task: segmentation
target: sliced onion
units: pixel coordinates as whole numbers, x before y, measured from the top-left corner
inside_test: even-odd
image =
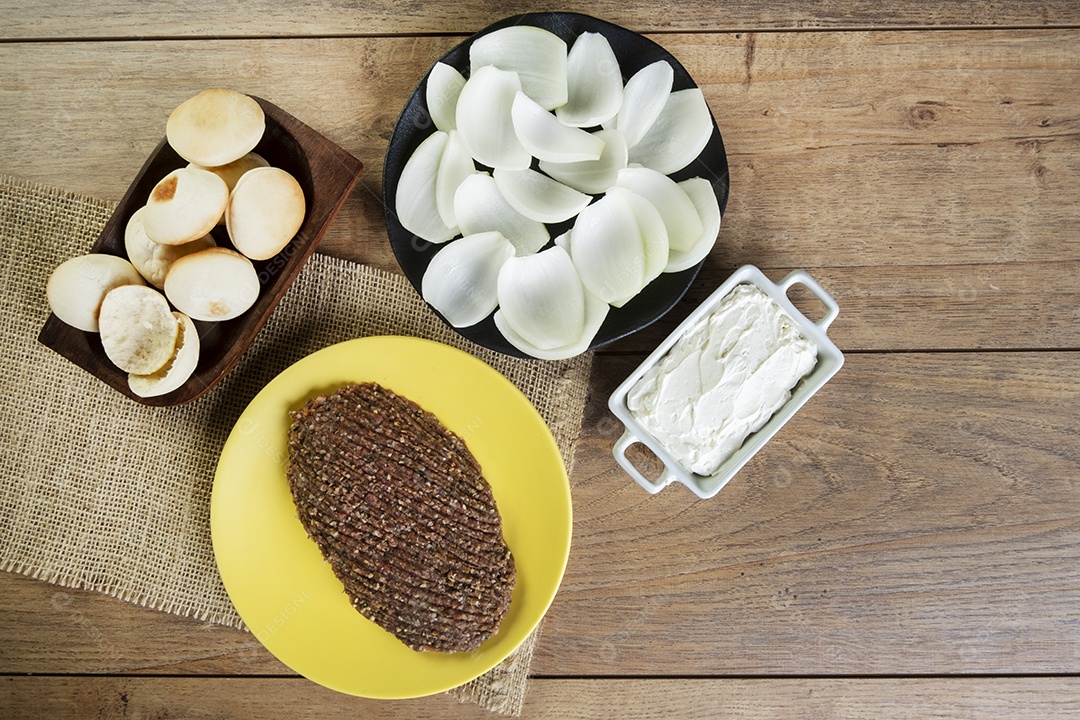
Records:
[[[539,166],[542,171],[559,181],[583,193],[594,194],[603,193],[615,183],[619,171],[627,166],[627,149],[625,141],[619,131],[612,129],[601,129],[592,134],[605,141],[604,147],[599,160],[568,163],[554,163],[541,160]]]
[[[562,123],[575,127],[592,127],[607,122],[616,116],[623,101],[623,85],[619,63],[607,39],[600,33],[585,32],[578,36],[568,53],[567,66],[568,99],[566,104],[556,109],[556,115]]]
[[[437,200],[436,181],[439,165],[449,138],[448,133],[436,131],[421,143],[406,162],[398,182],[395,197],[398,220],[406,230],[429,242],[442,244],[457,235],[457,229],[446,224],[439,213]]]
[[[566,103],[567,99],[567,46],[563,40],[549,31],[533,26],[517,25],[498,30],[478,38],[470,46],[471,75],[483,66],[494,66],[503,70],[516,72],[520,76],[521,89],[532,99],[549,111]]]
[[[555,348],[546,349],[537,347],[520,336],[506,320],[503,309],[494,314],[494,323],[511,345],[530,356],[544,360],[560,360],[574,357],[588,350],[608,314],[611,306],[585,290],[584,315],[583,331],[580,338],[575,342]]]
[[[440,249],[431,260],[423,276],[421,286],[423,298],[439,312],[455,327],[465,327],[478,323],[497,308],[497,281],[502,265],[514,255],[514,247],[499,232],[486,232],[462,237]]]
[[[532,169],[520,170],[496,169],[493,174],[497,186],[505,199],[520,213],[533,220],[544,223],[559,223],[575,217],[593,198]]]
[[[457,189],[465,179],[476,172],[473,160],[456,130],[448,132],[448,139],[437,170],[435,188],[438,211],[444,223],[450,227],[458,227],[454,208],[454,199]]]
[[[696,88],[672,92],[659,117],[642,139],[630,150],[629,161],[654,169],[663,174],[671,174],[687,166],[704,150],[713,132],[713,118],[701,90]]]
[[[669,260],[669,244],[667,230],[660,213],[652,203],[627,189],[616,186],[609,190],[609,195],[618,195],[630,209],[641,234],[644,251],[644,268],[643,287],[664,272]],[[619,303],[615,306],[620,306],[625,303]]]
[[[584,161],[595,161],[599,159],[604,147],[603,139],[578,128],[570,127],[560,122],[557,117],[532,100],[524,92],[519,92],[514,99],[511,112],[515,131],[521,144],[534,156],[543,161],[566,163]]]
[[[465,79],[458,70],[443,62],[437,62],[432,68],[427,79],[425,97],[429,115],[437,129],[448,132],[456,128],[456,107],[461,90],[465,83]]]
[[[623,100],[616,119],[616,126],[623,134],[629,148],[633,148],[646,134],[660,115],[671,93],[674,73],[671,65],[665,60],[659,60],[639,70],[627,81],[623,94]]]
[[[544,224],[526,217],[512,207],[499,190],[493,178],[485,173],[476,173],[465,179],[458,188],[454,202],[455,215],[463,234],[467,235],[491,231],[499,232],[512,243],[518,256],[536,253],[549,241],[550,235]]]
[[[618,305],[626,302],[644,288],[646,263],[643,238],[633,211],[621,195],[608,194],[587,207],[579,215],[571,231],[570,243],[572,260],[585,287],[607,303]]]
[[[511,169],[524,169],[531,164],[531,155],[521,144],[514,130],[511,109],[515,97],[522,89],[517,73],[501,70],[490,65],[477,68],[466,82],[460,93],[456,109],[455,121],[463,143],[475,160],[489,167],[505,167]]]
[[[702,221],[703,231],[698,241],[691,247],[684,251],[671,250],[665,272],[676,272],[690,268],[702,261],[712,249],[718,236],[721,223],[721,212],[712,184],[704,178],[696,177],[678,183],[693,203]]]
[[[585,292],[574,264],[564,250],[556,246],[529,256],[512,258],[506,261],[499,274],[497,285],[498,304],[505,323],[519,336],[535,347],[546,350],[567,346],[580,340],[585,328]]]
[[[672,179],[654,170],[643,167],[630,167],[619,172],[616,185],[627,189],[646,199],[655,206],[663,220],[667,230],[669,244],[672,250],[685,251],[697,243],[703,231],[702,223],[694,204],[683,189]]]

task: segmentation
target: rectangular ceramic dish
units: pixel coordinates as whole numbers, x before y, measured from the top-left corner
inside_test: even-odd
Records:
[[[709,498],[716,494],[765,444],[795,413],[799,408],[839,370],[843,363],[843,355],[827,334],[827,329],[839,314],[838,303],[804,270],[793,271],[778,283],[773,283],[756,266],[746,265],[736,271],[666,338],[643,363],[634,370],[609,398],[609,408],[624,424],[625,432],[612,449],[615,459],[636,482],[652,494],[676,481],[681,482],[701,498]],[[817,364],[793,389],[790,399],[758,430],[749,436],[739,448],[709,477],[691,472],[681,465],[653,435],[643,428],[627,407],[627,395],[638,380],[705,316],[712,312],[735,287],[742,284],[752,284],[774,300],[791,318],[805,337],[817,347]],[[805,286],[823,303],[827,310],[823,318],[815,322],[808,319],[793,305],[787,295],[790,288],[797,284]],[[657,480],[649,480],[627,457],[626,450],[636,443],[642,443],[663,462],[665,469]]]

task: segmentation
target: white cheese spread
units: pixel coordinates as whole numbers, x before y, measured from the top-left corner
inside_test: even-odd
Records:
[[[742,283],[724,297],[715,309],[701,318],[659,361],[649,368],[627,394],[627,405],[634,417],[687,469],[702,476],[710,476],[740,447],[748,436],[762,427],[790,397],[792,388],[816,366],[817,347],[802,335],[790,317],[769,296],[755,286]]]

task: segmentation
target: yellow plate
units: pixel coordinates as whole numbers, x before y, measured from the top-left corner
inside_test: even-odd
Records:
[[[216,560],[228,594],[248,627],[269,651],[299,674],[334,690],[371,698],[412,698],[444,691],[484,674],[514,651],[543,618],[561,582],[570,547],[572,515],[569,487],[563,460],[550,431],[531,403],[511,382],[481,360],[445,345],[413,337],[367,337],[331,346],[306,357],[277,376],[254,399],[239,418],[224,447],[217,468],[211,503],[211,527]],[[288,412],[315,396],[348,383],[374,381],[418,403],[463,438],[481,465],[503,517],[505,538],[516,560],[517,580],[509,610],[497,634],[472,653],[415,652],[353,609],[340,583],[299,522],[286,479]]]

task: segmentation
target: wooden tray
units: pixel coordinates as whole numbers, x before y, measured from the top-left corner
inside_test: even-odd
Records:
[[[50,314],[39,335],[39,341],[135,401],[152,406],[172,406],[192,401],[207,392],[229,372],[250,345],[314,249],[361,174],[363,166],[359,160],[293,116],[265,100],[255,97],[266,116],[266,132],[255,150],[271,164],[292,173],[304,190],[308,213],[296,236],[274,258],[253,262],[261,284],[260,296],[248,311],[232,320],[217,323],[194,321],[200,336],[201,356],[194,374],[181,388],[159,397],[142,398],[129,389],[127,374],[111,363],[105,354],[98,334],[77,330]],[[147,159],[90,251],[125,257],[124,232],[131,215],[144,205],[155,184],[170,171],[188,164],[163,139]],[[218,246],[233,247],[222,225],[212,231]]]

